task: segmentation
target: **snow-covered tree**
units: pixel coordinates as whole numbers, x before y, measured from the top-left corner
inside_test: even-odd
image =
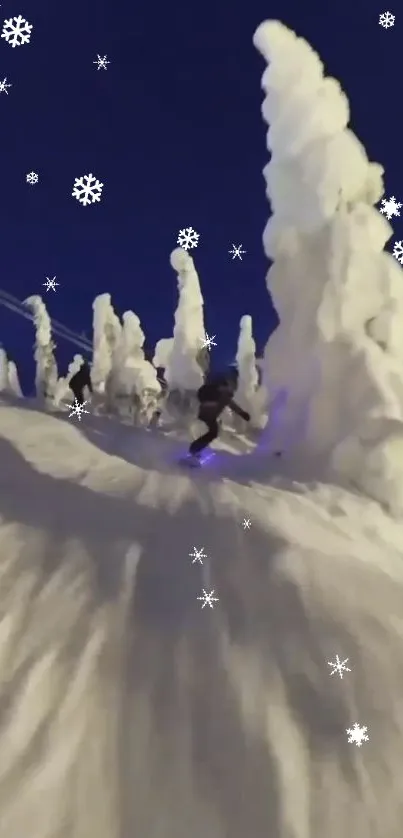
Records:
[[[9,359],[8,364],[8,386],[9,392],[16,396],[20,398],[24,396],[23,395],[19,380],[18,371],[15,362]]]
[[[259,378],[256,360],[256,345],[253,337],[252,324],[252,319],[250,315],[245,315],[241,318],[236,359],[238,374],[238,381],[235,399],[238,404],[250,413],[252,426],[261,427],[267,422],[267,414],[264,413],[264,409],[267,405],[267,391],[263,386],[259,386]]]
[[[159,340],[156,344],[154,352],[153,360],[153,364],[155,368],[159,368],[166,369],[172,350],[174,340],[172,336],[171,338],[163,338]]]
[[[200,352],[205,336],[203,309],[203,300],[200,288],[199,279],[191,257],[183,248],[177,248],[171,254],[170,260],[172,266],[178,275],[178,282],[179,298],[175,316],[174,334],[171,349],[167,354],[165,372],[165,377],[170,390],[195,391],[203,384],[203,371],[200,364]]]
[[[8,391],[8,360],[7,355],[4,349],[0,346],[0,392]]]
[[[101,393],[105,392],[105,386],[109,375],[112,369],[112,357],[120,338],[121,330],[121,326],[118,318],[114,311],[111,302],[111,297],[109,293],[105,293],[97,296],[93,303],[93,361],[91,373],[91,378],[94,389]]]
[[[391,420],[403,422],[403,272],[395,259],[382,250],[393,232],[390,225],[374,206],[383,195],[382,166],[369,162],[364,148],[349,128],[349,104],[337,81],[324,77],[322,64],[312,47],[276,20],[259,25],[254,37],[255,44],[269,64],[261,79],[266,96],[261,110],[269,128],[266,140],[272,158],[263,171],[272,212],[263,237],[265,252],[273,263],[266,282],[281,321],[265,350],[264,380],[276,409],[271,408],[272,447],[294,448],[307,455],[318,454],[371,494],[376,492],[363,452],[376,424],[378,495],[386,498],[387,473],[393,457],[403,486],[403,457],[396,458],[398,432],[389,430]],[[383,438],[378,423],[385,422]]]
[[[160,394],[161,388],[157,378],[157,372],[153,364],[146,360],[143,347],[145,339],[139,319],[133,311],[128,311],[123,314],[123,325],[119,340],[114,351],[112,361],[113,365],[110,380],[110,389],[114,404],[125,402],[130,404],[133,412],[134,405],[136,417],[145,422],[155,408]]]
[[[56,406],[59,406],[62,400],[68,401],[72,398],[72,394],[69,388],[69,382],[74,375],[79,371],[84,361],[82,354],[75,354],[73,360],[69,365],[66,376],[59,378],[56,387],[53,401]]]
[[[34,355],[36,363],[36,373],[35,382],[37,395],[41,397],[52,398],[54,395],[58,378],[57,366],[54,354],[55,344],[52,338],[51,321],[44,303],[42,299],[39,295],[33,295],[25,300],[25,304],[29,306],[33,312],[34,323],[36,331],[35,342],[35,351]]]

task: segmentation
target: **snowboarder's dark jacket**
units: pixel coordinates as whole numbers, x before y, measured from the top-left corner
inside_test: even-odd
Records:
[[[85,360],[76,374],[73,375],[69,382],[69,386],[73,393],[78,392],[83,392],[84,387],[88,387],[92,394],[92,386],[90,374],[90,368],[88,363]]]
[[[232,411],[247,421],[250,419],[249,414],[237,405],[233,399],[234,391],[234,387],[231,382],[225,379],[219,379],[211,383],[206,383],[199,389],[197,394],[200,405],[199,414],[208,414],[216,418],[221,414],[225,407],[229,407]]]

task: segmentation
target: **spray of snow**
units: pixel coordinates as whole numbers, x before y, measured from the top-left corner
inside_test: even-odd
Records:
[[[261,81],[266,95],[261,112],[268,125],[267,145],[272,157],[264,172],[272,214],[263,236],[266,255],[274,262],[267,275],[267,284],[281,322],[265,350],[264,379],[274,403],[271,445],[275,448],[292,448],[323,455],[336,471],[390,505],[391,501],[390,464],[396,454],[396,428],[391,435],[390,420],[403,421],[403,272],[394,258],[382,251],[393,230],[374,207],[383,194],[382,166],[369,162],[365,150],[348,127],[349,103],[336,80],[324,77],[322,63],[309,45],[276,20],[259,25],[253,41],[269,64]],[[365,458],[366,440],[374,435],[378,438],[376,467]],[[399,458],[392,483],[403,480],[403,458]],[[349,458],[346,452],[356,449],[356,456]],[[378,481],[375,493],[375,469]],[[375,422],[376,433],[370,430]]]
[[[35,330],[36,328],[35,341],[35,351],[34,355],[36,363],[36,375],[35,382],[37,395],[41,397],[53,397],[55,392],[58,378],[57,364],[54,355],[54,351],[55,345],[52,339],[51,321],[44,303],[42,299],[39,295],[33,295],[25,300],[25,304],[29,306],[33,311]]]
[[[197,390],[203,382],[203,371],[199,362],[200,352],[205,335],[203,311],[203,302],[198,275],[195,269],[192,257],[180,247],[171,252],[170,263],[178,275],[179,300],[175,315],[174,335],[171,350],[166,358],[165,377],[170,389],[187,390]]]

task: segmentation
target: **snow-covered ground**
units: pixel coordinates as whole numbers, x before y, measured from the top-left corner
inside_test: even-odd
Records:
[[[257,469],[254,454],[237,454],[230,446],[200,473],[181,471],[172,461],[183,443],[156,432],[136,431],[90,414],[80,423],[64,414],[46,415],[27,402],[0,403],[0,838],[260,838],[400,838],[403,809],[403,656],[403,529],[373,502],[325,483],[295,483],[278,473],[280,462],[268,459]],[[346,732],[355,722],[368,727],[369,740],[359,748],[349,742]],[[340,679],[327,664],[338,656],[352,669]],[[215,609],[201,608],[202,587],[216,592]],[[209,556],[202,566],[188,557],[194,545]],[[241,527],[244,517],[251,518],[251,529]]]

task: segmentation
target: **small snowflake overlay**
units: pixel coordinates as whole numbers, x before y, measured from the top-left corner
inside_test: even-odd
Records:
[[[234,260],[237,256],[242,262],[242,255],[240,254],[244,254],[247,252],[244,250],[242,250],[242,245],[236,246],[233,244],[232,246],[232,250],[227,251],[232,255],[233,259]]]
[[[351,672],[351,669],[350,669],[344,665],[349,661],[349,657],[343,661],[340,661],[339,657],[340,656],[336,655],[336,662],[328,662],[328,665],[334,667],[330,674],[332,675],[337,672],[342,680],[343,676],[343,672]]]
[[[388,200],[382,198],[382,206],[379,210],[381,214],[385,214],[388,220],[391,220],[392,216],[400,216],[400,208],[402,207],[402,203],[396,201],[395,197],[393,196]]]
[[[0,93],[6,93],[8,96],[8,92],[7,88],[9,88],[13,85],[9,84],[7,84],[7,77],[6,77],[2,80],[4,81],[0,81]]]
[[[220,600],[212,595],[214,594],[214,590],[213,590],[209,593],[207,593],[205,589],[203,589],[203,596],[196,598],[203,603],[201,607],[203,608],[208,605],[212,608],[214,607],[213,602],[217,602]]]
[[[81,404],[77,399],[75,399],[74,405],[67,404],[66,406],[72,411],[69,415],[69,418],[74,415],[81,421],[81,417],[84,413],[88,414],[90,412],[84,409],[85,405],[89,402],[85,401]]]
[[[194,546],[193,550],[194,551],[188,555],[192,558],[192,564],[197,563],[195,562],[200,562],[201,566],[203,563],[202,559],[208,558],[207,557],[207,556],[204,552],[204,548],[199,549],[199,550],[195,547]]]
[[[74,186],[72,194],[83,206],[100,201],[102,190],[104,184],[99,182],[91,173],[75,179]]]
[[[26,182],[32,185],[38,183],[39,178],[37,174],[35,172],[31,172],[26,175]]]
[[[384,29],[389,28],[393,26],[395,21],[395,16],[388,11],[387,12],[381,13],[379,17],[379,23]]]
[[[5,39],[13,48],[29,42],[33,26],[26,21],[21,15],[9,19],[4,21],[1,37]]]
[[[397,260],[399,263],[403,265],[403,241],[401,240],[395,242],[393,251],[393,255]]]
[[[205,337],[202,341],[202,348],[206,348],[210,350],[212,346],[217,346],[217,345],[214,341],[215,335],[211,337],[210,338],[206,332]]]
[[[56,276],[51,279],[48,277],[46,277],[47,282],[42,284],[46,287],[47,292],[51,290],[56,291],[56,286],[60,285],[56,281]]]
[[[97,68],[98,70],[102,69],[107,70],[107,65],[111,63],[107,59],[107,55],[106,55],[102,57],[98,54],[97,55],[97,60],[92,63],[97,64]]]
[[[251,525],[251,523],[250,519],[245,518],[242,523],[243,528],[246,530],[246,529],[250,529]]]
[[[182,248],[186,250],[197,247],[198,243],[199,235],[192,227],[188,227],[179,231],[177,242]]]
[[[361,747],[364,740],[365,741],[369,741],[369,737],[366,735],[368,729],[366,726],[360,727],[359,723],[355,723],[351,729],[346,729],[347,734],[349,735],[348,742],[351,743],[355,743],[357,747]]]

